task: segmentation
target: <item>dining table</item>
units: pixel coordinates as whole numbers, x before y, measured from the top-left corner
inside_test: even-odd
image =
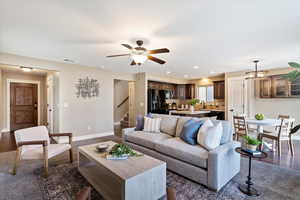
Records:
[[[257,134],[263,133],[264,129],[264,127],[273,127],[280,126],[281,121],[280,119],[266,118],[262,120],[258,120],[254,118],[247,118],[245,121],[247,125],[255,125],[257,128]],[[272,149],[272,144],[271,144],[264,142],[263,141],[263,145],[267,147],[268,149]]]

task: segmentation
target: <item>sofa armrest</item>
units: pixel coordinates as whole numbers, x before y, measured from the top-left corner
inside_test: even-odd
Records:
[[[238,154],[234,149],[241,146],[240,142],[235,141],[231,141],[231,142],[226,143],[209,152],[208,157],[208,187],[212,189],[217,191],[220,189],[236,175],[240,170],[240,154]]]
[[[122,129],[122,137],[124,142],[125,142],[126,136],[127,135],[135,131],[135,127],[131,127],[133,128],[126,128]]]

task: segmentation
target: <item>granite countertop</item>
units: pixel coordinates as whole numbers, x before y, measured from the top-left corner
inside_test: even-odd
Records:
[[[212,111],[221,112],[225,112],[225,110],[221,108],[209,108],[205,109],[200,109],[203,111]]]
[[[181,114],[194,115],[203,114],[210,113],[210,111],[208,110],[195,111],[193,112],[187,110],[185,111],[178,111],[174,110],[169,112],[171,114]]]

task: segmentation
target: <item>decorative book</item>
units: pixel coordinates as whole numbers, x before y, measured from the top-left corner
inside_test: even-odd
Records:
[[[259,155],[261,155],[261,151],[255,150],[255,151],[247,149],[242,149],[242,151],[243,151],[250,154],[254,156]]]

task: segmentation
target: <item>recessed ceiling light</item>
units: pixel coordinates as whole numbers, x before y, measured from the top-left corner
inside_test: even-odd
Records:
[[[26,67],[22,66],[19,68],[25,72],[30,72],[34,69],[30,67]]]
[[[64,58],[63,61],[65,62],[74,63],[74,60],[68,59],[69,58]]]
[[[210,71],[210,75],[211,74],[217,73],[214,71]]]
[[[168,71],[167,70],[166,74],[170,74],[172,72]]]
[[[199,66],[195,66],[192,68],[196,69],[199,69]]]

